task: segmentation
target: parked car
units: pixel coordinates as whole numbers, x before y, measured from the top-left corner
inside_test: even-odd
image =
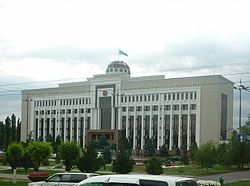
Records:
[[[28,186],[71,186],[83,180],[93,176],[97,176],[99,174],[91,173],[56,173],[44,181],[34,182],[28,184]]]
[[[105,175],[89,178],[78,183],[74,186],[139,186],[190,186],[198,186],[197,182],[193,178],[183,177],[172,176],[156,175],[148,175],[142,174],[134,175],[122,174],[118,174],[116,175]]]

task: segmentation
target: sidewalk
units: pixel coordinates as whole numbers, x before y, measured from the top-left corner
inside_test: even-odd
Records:
[[[8,174],[0,173],[0,178],[12,179],[11,180],[13,179],[13,174]],[[19,180],[29,180],[27,176],[27,175],[16,174],[16,179]]]

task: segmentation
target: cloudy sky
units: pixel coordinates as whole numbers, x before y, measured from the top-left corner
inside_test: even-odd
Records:
[[[62,82],[80,81],[95,74],[104,73],[107,65],[112,61],[118,58],[118,47],[129,55],[123,59],[130,67],[133,76],[165,74],[166,78],[217,74],[221,74],[238,84],[240,79],[245,86],[250,86],[250,26],[249,22],[250,16],[250,1],[244,0],[196,0],[125,0],[34,0],[0,0],[0,121],[13,113],[20,118],[21,89],[52,87]],[[250,113],[250,92],[242,91],[242,118],[245,122],[248,113]],[[234,100],[234,125],[238,124],[239,93],[236,89]]]

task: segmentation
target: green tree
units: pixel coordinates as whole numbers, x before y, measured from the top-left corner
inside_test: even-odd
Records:
[[[162,164],[161,160],[155,157],[153,157],[149,159],[147,164],[146,165],[146,169],[145,169],[148,174],[159,175],[163,173],[163,169],[161,165]]]
[[[169,152],[166,144],[165,144],[161,146],[160,149],[160,156],[163,157],[168,157],[169,156]]]
[[[223,144],[219,144],[217,148],[217,163],[220,165],[228,166],[232,163],[230,163],[231,159],[230,161],[230,156],[231,156],[229,152],[231,144],[230,146],[230,144],[222,143]]]
[[[16,141],[16,116],[13,114],[12,113],[11,120],[11,131],[12,135],[11,140],[12,142]]]
[[[6,158],[7,156],[7,161],[11,167],[13,171],[15,169],[20,165],[20,161],[24,153],[24,149],[21,143],[13,143],[9,144],[9,145],[7,149]]]
[[[20,161],[20,166],[24,168],[27,173],[29,167],[33,167],[33,166],[29,152],[27,147],[24,148],[24,153]]]
[[[61,143],[58,150],[59,156],[59,158],[63,160],[63,164],[65,165],[65,171],[71,172],[70,171],[72,167],[72,166],[76,164],[80,156],[80,148],[78,144],[74,141],[68,141]]]
[[[123,143],[122,143],[118,152],[115,160],[113,161],[112,166],[112,171],[115,172],[122,174],[124,174],[128,173],[132,171],[134,162],[130,157],[130,153],[128,149],[126,147],[126,140],[123,140]]]
[[[113,162],[112,161],[112,157],[111,148],[109,146],[105,146],[107,147],[104,147],[103,152],[103,158],[106,164],[109,163]]]
[[[193,162],[196,152],[197,154],[198,148],[198,146],[196,142],[195,142],[191,144],[190,151],[190,158]]]
[[[34,141],[30,141],[27,148],[29,155],[30,153],[30,159],[33,163],[33,165],[34,171],[38,171],[41,163],[48,159],[50,156],[52,151],[52,147],[51,147],[50,143],[46,142]]]
[[[198,150],[195,155],[195,160],[197,164],[203,167],[212,167],[216,164],[217,156],[217,152],[215,144],[211,143],[213,142],[208,142],[208,143],[201,145],[201,146]]]
[[[78,165],[78,169],[82,172],[94,172],[100,169],[101,165],[102,167],[103,159],[101,158],[97,158],[97,151],[96,151],[94,143],[91,143],[91,144],[87,146],[85,150],[83,150],[83,153],[79,160]]]
[[[0,122],[0,140],[1,138],[0,143],[0,149],[3,149],[5,146],[5,127],[3,122],[1,120]]]
[[[244,164],[247,163],[247,155],[249,155],[249,152],[247,152],[247,146],[249,146],[245,143],[240,143],[238,140],[237,131],[234,131],[231,138],[230,142],[229,157],[230,155],[229,161],[231,166],[237,166],[239,168],[243,168]]]
[[[96,145],[96,148],[99,149],[103,149],[110,144],[107,142],[107,139],[105,135],[101,135]]]
[[[8,146],[11,142],[11,118],[10,120],[9,115],[5,120],[5,147],[9,147]]]
[[[21,138],[21,122],[19,118],[18,118],[16,132],[16,141],[19,142],[20,142]]]
[[[186,146],[184,146],[183,148],[182,146],[181,153],[181,161],[184,165],[188,165],[189,163],[189,158]]]
[[[146,144],[145,145],[144,151],[144,155],[148,157],[153,157],[151,156],[155,155],[155,143],[153,138],[149,138]]]

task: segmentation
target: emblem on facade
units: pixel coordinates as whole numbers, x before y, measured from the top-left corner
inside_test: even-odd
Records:
[[[107,96],[108,94],[109,93],[105,90],[102,92],[103,96]]]

